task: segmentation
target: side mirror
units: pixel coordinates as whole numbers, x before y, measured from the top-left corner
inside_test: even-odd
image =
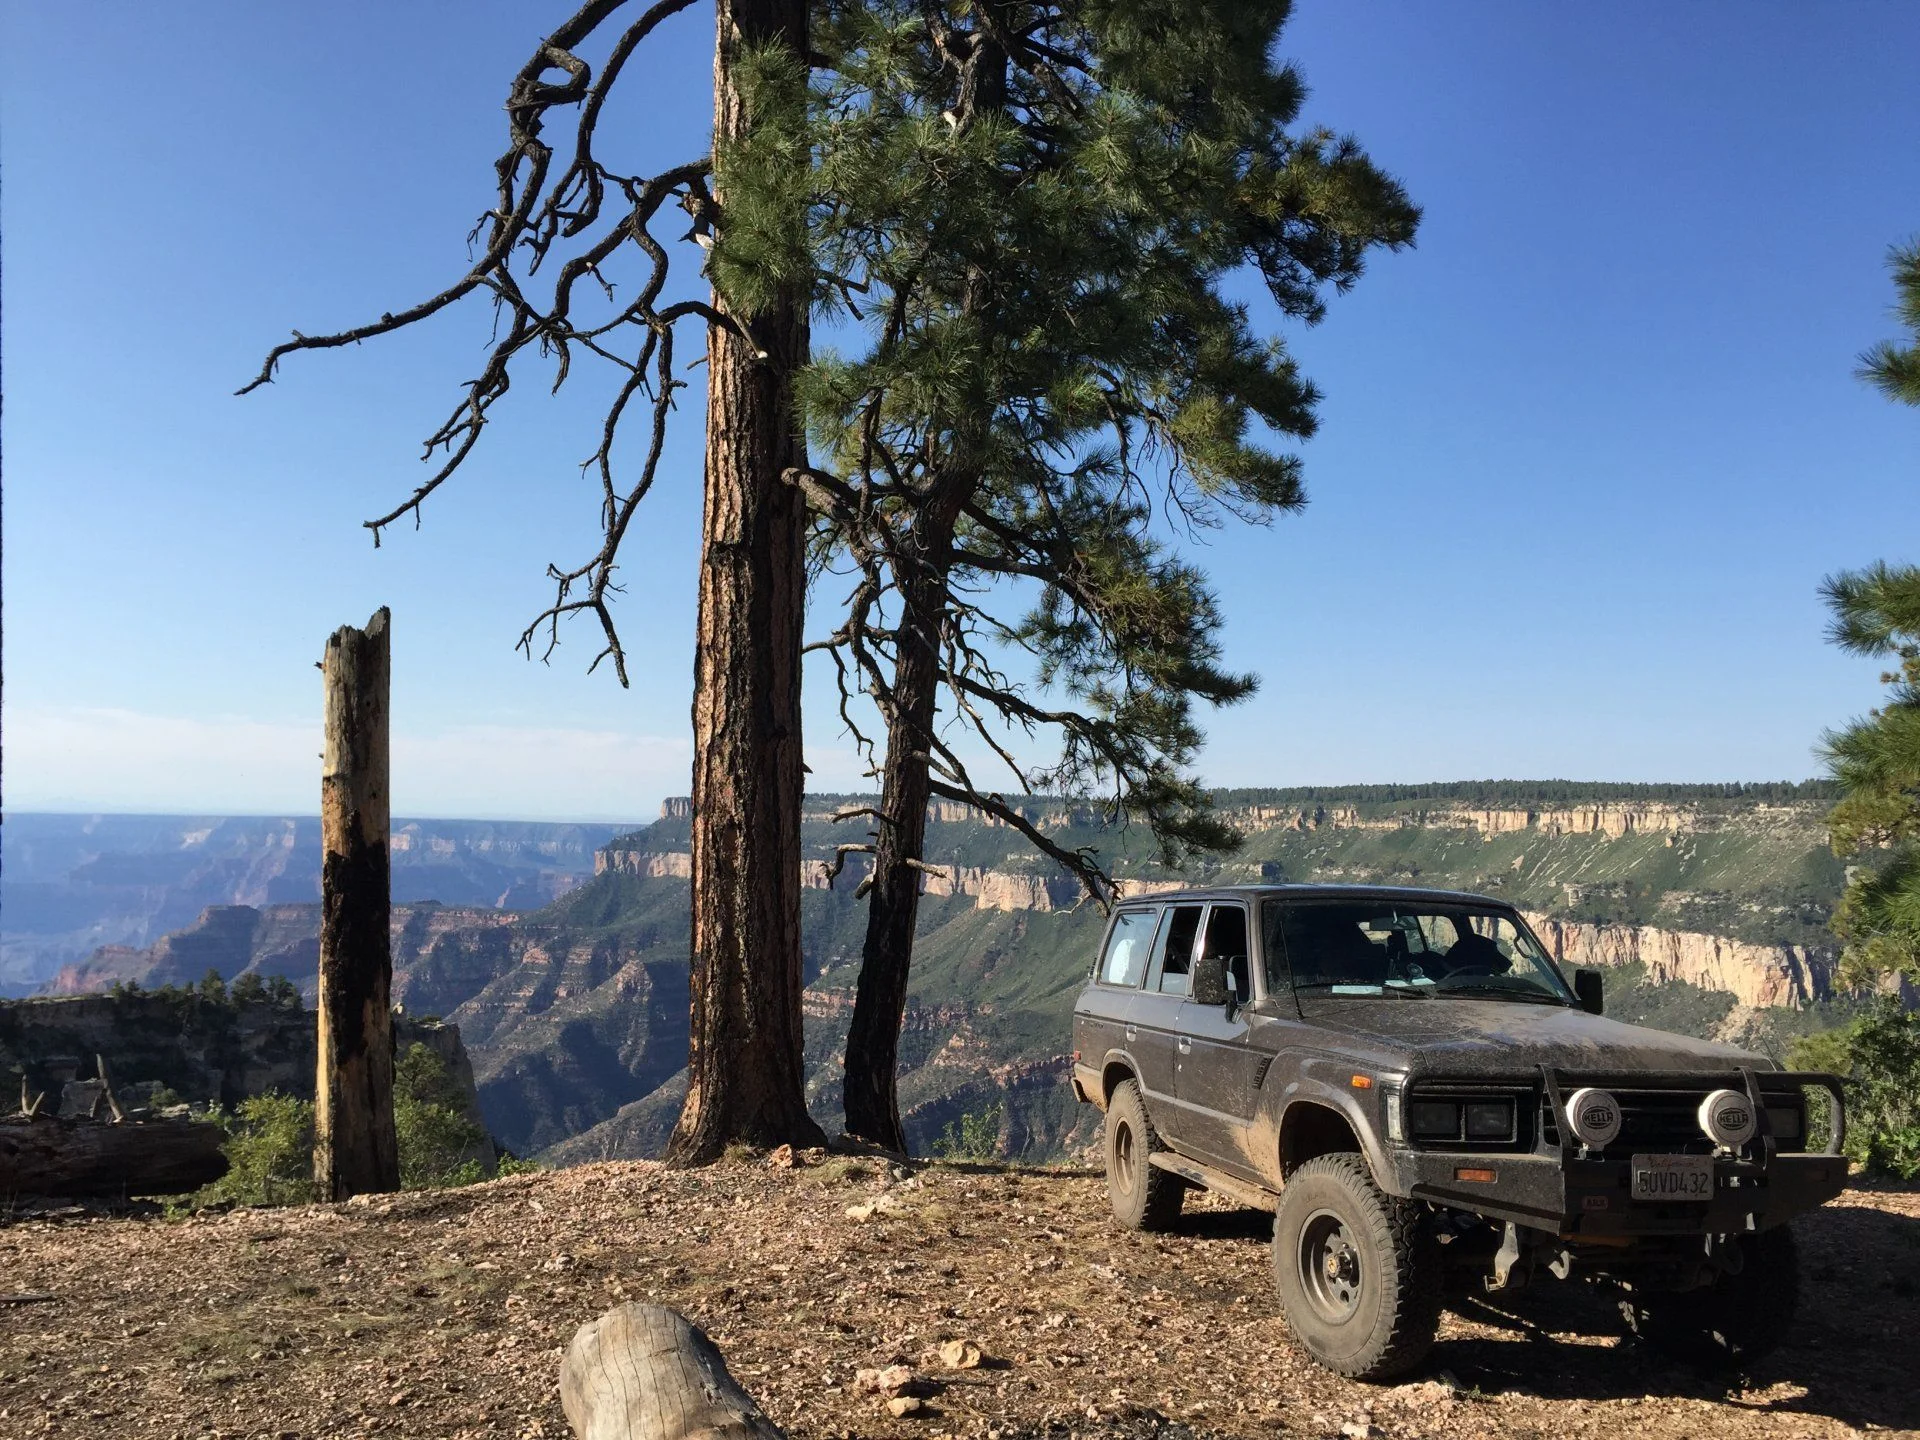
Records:
[[[1598,970],[1587,968],[1575,969],[1573,979],[1574,991],[1582,1009],[1594,1015],[1604,1014],[1603,989],[1603,976]]]
[[[1198,1004],[1210,1006],[1224,1006],[1229,1000],[1225,956],[1216,954],[1201,956],[1193,963],[1190,996]]]

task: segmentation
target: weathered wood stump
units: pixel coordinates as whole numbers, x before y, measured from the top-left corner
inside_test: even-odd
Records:
[[[719,1351],[700,1329],[671,1309],[628,1302],[581,1327],[566,1350],[560,1377],[563,1410],[579,1440],[782,1440],[784,1436],[731,1375]]]
[[[321,799],[323,853],[321,934],[318,979],[314,1178],[324,1199],[345,1200],[359,1193],[395,1191],[400,1184],[393,1110],[393,1047],[391,1034],[389,709],[390,665],[389,611],[382,607],[363,631],[343,626],[329,638],[324,656],[325,720]]]
[[[27,1195],[50,1197],[179,1194],[208,1184],[225,1174],[229,1164],[221,1151],[222,1131],[211,1123],[180,1120],[158,1120],[112,1124],[85,1120],[41,1117],[0,1119],[0,1198]]]

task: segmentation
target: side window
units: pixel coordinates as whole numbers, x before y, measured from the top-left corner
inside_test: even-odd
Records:
[[[1101,983],[1125,987],[1137,987],[1145,973],[1155,927],[1156,913],[1151,910],[1121,911],[1113,924],[1098,974]]]
[[[1188,990],[1188,980],[1194,946],[1199,930],[1204,907],[1196,905],[1174,907],[1168,911],[1168,923],[1162,927],[1163,940],[1148,987],[1169,994],[1185,995]]]
[[[1284,902],[1270,899],[1262,902],[1260,911],[1266,987],[1268,995],[1284,995],[1292,985],[1283,938]]]
[[[1245,909],[1237,904],[1215,904],[1208,912],[1201,951],[1202,955],[1222,957],[1226,962],[1226,972],[1240,1002],[1249,1002],[1252,998],[1247,920]]]

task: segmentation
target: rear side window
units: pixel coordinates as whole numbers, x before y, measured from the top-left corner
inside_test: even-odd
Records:
[[[1150,910],[1122,911],[1114,922],[1099,970],[1099,978],[1102,983],[1126,987],[1137,987],[1145,973],[1155,927],[1156,913]]]
[[[1188,994],[1189,973],[1195,941],[1199,930],[1203,907],[1194,905],[1175,907],[1169,911],[1169,923],[1163,928],[1164,942],[1150,987],[1164,993],[1182,995]]]

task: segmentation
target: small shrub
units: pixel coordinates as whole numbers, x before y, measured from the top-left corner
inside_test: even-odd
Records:
[[[1796,1040],[1787,1057],[1791,1069],[1826,1071],[1848,1077],[1846,1153],[1871,1173],[1892,1175],[1906,1181],[1920,1177],[1920,1013],[1906,1010],[1895,996],[1878,999],[1867,1012],[1845,1026]]]
[[[474,1153],[485,1144],[485,1131],[462,1114],[462,1097],[439,1054],[418,1041],[396,1059],[394,1101],[395,1125],[403,1189],[440,1188],[476,1183],[486,1177],[484,1165]]]
[[[934,1156],[944,1159],[967,1162],[986,1162],[999,1158],[999,1132],[1005,1113],[1005,1102],[998,1102],[984,1111],[966,1113],[945,1127],[941,1136],[932,1143]]]
[[[208,1117],[227,1131],[228,1175],[191,1197],[194,1206],[226,1203],[262,1206],[307,1203],[318,1197],[313,1181],[314,1103],[272,1091],[245,1101],[230,1115],[215,1108]],[[479,1152],[487,1140],[484,1130],[463,1115],[461,1094],[436,1051],[417,1042],[395,1059],[394,1118],[402,1188],[443,1188],[471,1184],[489,1178]],[[522,1173],[543,1168],[532,1162],[511,1160],[496,1173]]]
[[[232,1115],[214,1109],[208,1117],[227,1131],[229,1138],[223,1148],[229,1163],[228,1174],[196,1194],[194,1201],[199,1205],[222,1203],[270,1205],[305,1203],[315,1198],[312,1170],[314,1104],[274,1091],[243,1101]]]

